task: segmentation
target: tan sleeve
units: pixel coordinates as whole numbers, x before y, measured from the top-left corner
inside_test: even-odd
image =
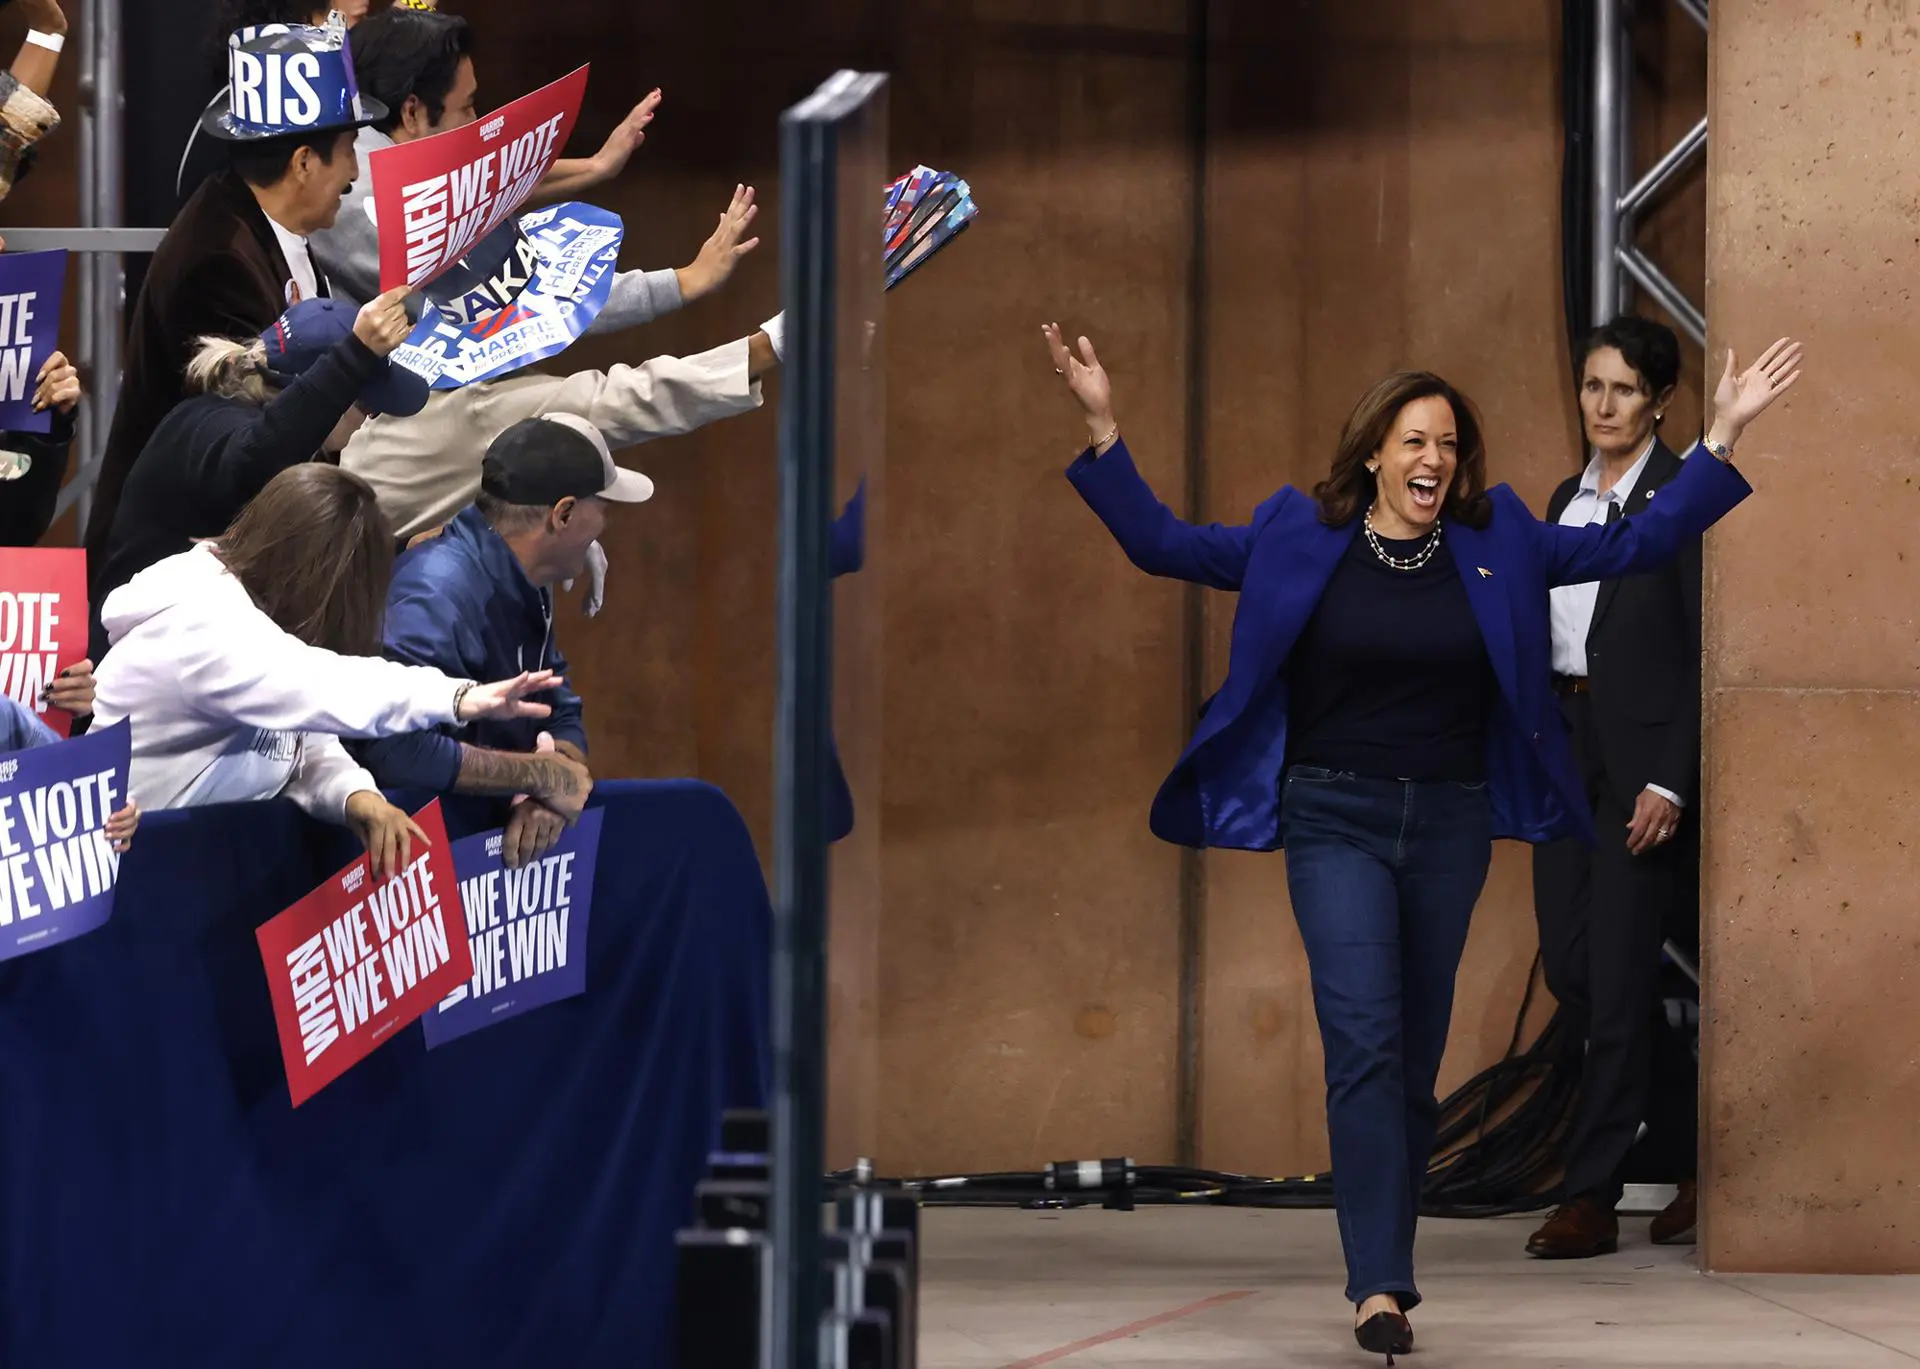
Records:
[[[606,371],[580,371],[544,388],[530,413],[566,412],[585,418],[601,430],[611,447],[618,448],[661,437],[681,435],[715,421],[751,411],[762,404],[761,385],[748,377],[748,341],[740,339],[689,357],[660,356],[636,366],[617,365]]]
[[[606,371],[584,370],[563,377],[530,372],[432,395],[422,413],[409,417],[382,416],[365,423],[341,455],[340,466],[368,481],[400,537],[408,538],[449,521],[472,501],[479,488],[482,457],[493,438],[516,422],[548,413],[572,413],[593,423],[616,449],[655,438],[685,434],[708,423],[754,410],[762,403],[762,387],[748,376],[748,344],[741,339],[690,357],[657,356],[637,366],[617,365]]]

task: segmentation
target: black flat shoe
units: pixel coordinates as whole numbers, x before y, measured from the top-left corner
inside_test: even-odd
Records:
[[[1410,1354],[1414,1347],[1414,1336],[1409,1322],[1403,1314],[1391,1312],[1379,1312],[1354,1328],[1356,1340],[1361,1350],[1385,1355],[1390,1369],[1396,1355]]]

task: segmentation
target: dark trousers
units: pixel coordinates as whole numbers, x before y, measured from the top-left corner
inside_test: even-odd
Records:
[[[1598,849],[1570,839],[1538,845],[1534,851],[1535,906],[1547,985],[1561,1004],[1576,1016],[1575,1038],[1586,1041],[1580,1092],[1566,1153],[1565,1193],[1592,1198],[1609,1210],[1621,1199],[1621,1168],[1647,1114],[1654,1038],[1660,1023],[1661,946],[1670,926],[1679,920],[1698,878],[1697,814],[1684,812],[1676,839],[1635,857],[1625,844],[1632,798],[1607,780],[1588,695],[1562,699],[1575,753],[1594,810]]]
[[[1376,780],[1295,765],[1286,776],[1282,801],[1282,830],[1290,897],[1307,953],[1324,1054],[1333,1180],[1351,1302],[1393,1292],[1408,1310],[1420,1301],[1413,1278],[1413,1243],[1420,1196],[1440,1114],[1434,1090],[1450,1023],[1456,972],[1490,860],[1492,819],[1484,786]]]

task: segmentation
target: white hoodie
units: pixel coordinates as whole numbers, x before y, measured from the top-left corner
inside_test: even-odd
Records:
[[[354,792],[378,789],[372,777],[348,755],[339,737],[373,738],[450,723],[460,681],[429,668],[405,666],[374,657],[345,656],[307,645],[284,631],[261,611],[206,543],[145,569],[106,598],[102,617],[112,648],[96,672],[96,727],[131,719],[131,798],[149,810],[270,799],[283,793],[316,818],[344,823],[346,801]]]

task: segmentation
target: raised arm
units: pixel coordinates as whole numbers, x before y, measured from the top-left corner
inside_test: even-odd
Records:
[[[1160,501],[1135,468],[1114,416],[1110,381],[1087,338],[1078,338],[1079,356],[1065,346],[1056,323],[1042,327],[1056,371],[1081,407],[1093,444],[1067,469],[1068,479],[1108,528],[1130,560],[1147,573],[1231,591],[1240,589],[1253,539],[1251,527],[1214,524],[1196,527],[1183,521]]]
[[[1680,472],[1642,514],[1610,524],[1571,528],[1554,523],[1532,523],[1532,532],[1551,587],[1607,579],[1653,570],[1667,563],[1753,491],[1731,463],[1732,452],[1747,426],[1799,380],[1802,349],[1799,343],[1783,338],[1770,347],[1752,367],[1736,375],[1735,355],[1729,349],[1726,368],[1716,392],[1716,420],[1706,439],[1689,452]]]

